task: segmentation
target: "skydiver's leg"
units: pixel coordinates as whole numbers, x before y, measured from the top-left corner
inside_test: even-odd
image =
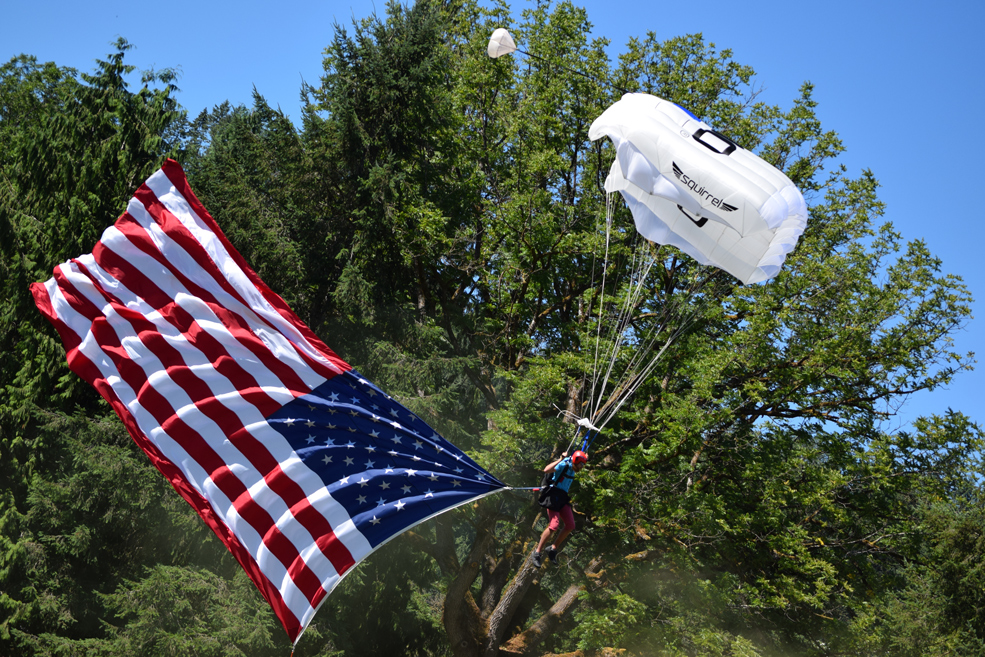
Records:
[[[534,554],[539,554],[543,552],[544,548],[551,536],[558,528],[561,524],[561,513],[556,511],[548,510],[549,526],[543,531]]]
[[[568,504],[559,512],[557,512],[557,518],[563,522],[563,526],[560,531],[555,540],[551,546],[551,551],[556,552],[567,537],[575,528],[575,523],[572,505]]]
[[[545,545],[547,544],[548,540],[553,532],[550,528],[546,528],[542,534],[536,549],[536,552],[542,552]]]

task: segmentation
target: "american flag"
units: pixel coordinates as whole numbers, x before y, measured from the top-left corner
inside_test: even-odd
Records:
[[[390,539],[430,517],[506,487],[419,418],[343,362],[252,271],[190,189],[181,166],[170,159],[136,191],[126,210],[89,253],[57,266],[51,279],[31,286],[37,306],[60,333],[71,369],[95,387],[117,412],[137,444],[227,546],[273,608],[294,644],[335,585],[352,567]]]

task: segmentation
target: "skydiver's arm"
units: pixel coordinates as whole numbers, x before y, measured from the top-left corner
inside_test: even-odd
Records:
[[[567,452],[564,452],[557,460],[547,465],[544,469],[545,473],[549,472],[553,472],[555,468],[563,459],[567,457]]]

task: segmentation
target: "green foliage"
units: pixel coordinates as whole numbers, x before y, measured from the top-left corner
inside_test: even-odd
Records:
[[[244,573],[240,571],[228,580],[213,573],[192,568],[159,565],[150,569],[141,580],[123,582],[116,591],[100,596],[111,621],[106,624],[108,638],[72,640],[53,632],[43,633],[33,641],[39,655],[151,655],[238,657],[274,654],[273,633],[280,630],[273,623],[266,605]]]
[[[914,550],[898,573],[900,585],[873,593],[874,600],[863,608],[855,620],[855,643],[845,648],[867,654],[911,656],[922,655],[979,655],[985,647],[985,597],[985,513],[980,490],[975,483],[949,498],[936,494],[926,497],[927,506],[921,509],[919,530],[914,537]]]
[[[621,593],[615,593],[604,599],[604,603],[592,611],[576,613],[575,618],[578,624],[572,634],[579,639],[579,648],[585,650],[594,650],[609,646],[625,645],[630,636],[638,633],[649,624],[650,612],[645,605],[629,596]]]
[[[223,229],[225,234],[268,286],[283,297],[301,317],[311,322],[320,316],[319,306],[325,302],[327,281],[339,274],[330,266],[332,241],[324,223],[316,217],[325,203],[317,177],[312,173],[310,158],[294,125],[280,112],[272,109],[255,91],[253,110],[223,103],[209,112],[204,111],[192,122],[188,132],[189,140],[183,165],[197,195]]]
[[[156,168],[164,155],[174,151],[182,114],[172,96],[174,75],[168,71],[144,74],[140,91],[129,92],[125,78],[132,70],[123,60],[128,44],[120,39],[116,53],[100,63],[96,73],[77,77],[75,72],[21,56],[0,68],[0,87],[2,91],[0,219],[0,290],[0,380],[5,388],[0,407],[0,479],[4,493],[0,501],[0,572],[3,576],[0,646],[30,645],[43,630],[74,638],[99,632],[100,606],[94,597],[127,575],[130,557],[157,553],[155,509],[164,487],[159,477],[147,481],[149,466],[135,451],[98,396],[68,371],[61,346],[37,314],[27,285],[48,278],[54,265],[90,250],[99,233],[119,212],[133,188]],[[121,488],[121,480],[135,484]]]
[[[409,657],[438,656],[447,654],[446,640],[434,607],[440,607],[440,597],[434,587],[434,569],[429,559],[401,539],[388,544],[385,553],[376,553],[344,580],[319,612],[311,627],[331,637],[331,644],[345,655],[405,655]]]
[[[3,450],[15,449],[22,437],[11,435],[14,420],[23,426],[39,399],[51,400],[59,411],[70,410],[88,396],[87,411],[94,411],[95,394],[78,392],[79,380],[67,374],[60,351],[35,313],[28,287],[31,282],[48,279],[53,266],[89,250],[111,218],[119,215],[134,188],[157,167],[162,159],[177,147],[175,133],[183,115],[172,97],[174,72],[146,73],[143,78],[144,87],[136,93],[128,92],[125,76],[133,70],[122,61],[129,45],[120,39],[117,52],[99,63],[99,72],[75,80],[73,70],[37,65],[29,58],[18,58],[0,69],[1,87],[11,98],[2,104],[10,122],[3,121],[3,186],[0,190],[0,226],[3,260],[2,264],[0,331],[5,398],[0,410]],[[157,81],[165,85],[158,90],[146,86]]]

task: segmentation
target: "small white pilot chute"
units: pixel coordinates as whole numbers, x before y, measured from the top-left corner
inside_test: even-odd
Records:
[[[608,81],[600,79],[588,73],[565,65],[556,60],[545,58],[519,48],[508,31],[504,28],[497,28],[493,33],[487,47],[488,56],[494,59],[517,52],[529,58],[537,60],[550,67],[584,77],[597,83],[605,85],[623,93],[629,93],[625,90]]]
[[[632,213],[639,233],[656,243],[674,245],[701,263],[723,268],[747,285],[775,277],[806,226],[807,208],[802,194],[784,174],[754,154],[742,148],[676,104],[648,94],[626,94],[593,122],[588,135],[593,141],[608,135],[617,150],[605,187],[608,192],[620,191]]]
[[[497,28],[493,33],[491,37],[487,49],[488,56],[494,59],[504,55],[510,54],[516,51],[517,47],[512,37],[505,28]]]

